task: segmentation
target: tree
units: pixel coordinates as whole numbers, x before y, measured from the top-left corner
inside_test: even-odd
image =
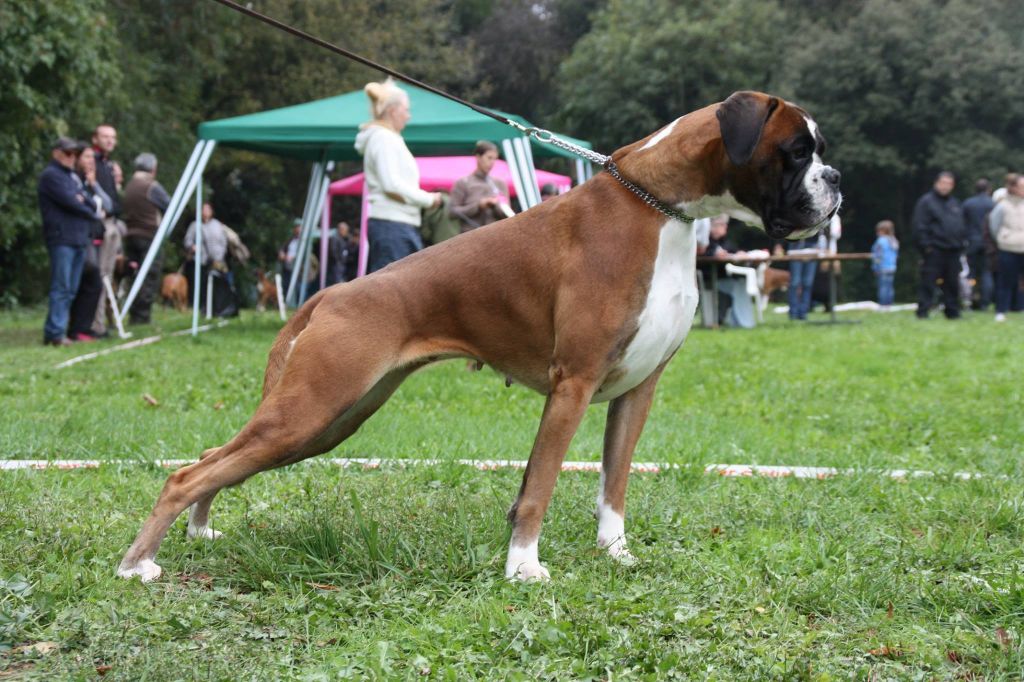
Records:
[[[52,0],[44,3],[0,2],[0,123],[0,147],[3,151],[3,162],[0,166],[0,261],[0,305],[9,305],[20,298],[36,299],[46,291],[48,260],[43,246],[36,192],[36,178],[49,160],[51,142],[61,133],[84,138],[102,118],[105,94],[119,87],[121,76],[117,63],[117,42],[105,39],[109,27],[101,0]]]

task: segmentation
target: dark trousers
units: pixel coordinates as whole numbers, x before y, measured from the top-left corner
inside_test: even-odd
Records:
[[[1020,294],[1020,275],[1024,268],[1024,254],[1003,251],[999,251],[998,256],[999,269],[996,296],[996,313],[1004,313],[1019,309],[1014,305]]]
[[[922,256],[917,317],[926,318],[935,298],[936,280],[941,278],[945,317],[952,319],[960,317],[959,284],[959,275],[961,268],[959,251],[955,250],[930,249]]]
[[[152,304],[158,294],[162,272],[162,252],[158,252],[130,309],[130,320],[135,323],[149,323]],[[137,262],[140,268],[152,243],[152,239],[138,236],[129,236],[124,239],[123,249],[126,260]]]
[[[69,320],[70,308],[78,289],[85,258],[85,246],[56,245],[48,246],[51,270],[48,313],[44,325],[44,340],[49,341],[65,338]]]
[[[368,274],[383,268],[389,264],[422,249],[423,245],[418,229],[412,225],[395,221],[370,218],[367,225],[369,243]]]
[[[976,282],[972,297],[976,308],[984,310],[994,299],[994,279],[987,265],[987,255],[982,251],[976,251],[968,255],[968,264],[970,271],[970,277]]]
[[[68,334],[72,339],[78,334],[94,334],[92,328],[97,307],[103,288],[100,270],[97,263],[87,261],[83,267],[78,290],[70,309],[70,319],[68,327]]]

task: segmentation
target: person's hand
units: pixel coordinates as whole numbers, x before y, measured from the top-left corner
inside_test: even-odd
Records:
[[[498,200],[494,197],[485,197],[480,199],[478,203],[481,210],[485,210],[496,205]]]
[[[86,173],[86,181],[88,185],[93,186],[96,184],[96,173],[94,168]]]
[[[433,199],[431,206],[433,208],[439,207],[442,203],[442,194],[434,192],[436,193],[432,193]]]

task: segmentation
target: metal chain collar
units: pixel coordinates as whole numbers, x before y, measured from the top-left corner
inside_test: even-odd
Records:
[[[650,193],[622,176],[617,166],[610,157],[559,138],[549,131],[542,129],[523,126],[515,122],[509,124],[518,129],[526,135],[542,143],[550,144],[565,150],[595,164],[602,166],[608,173],[627,189],[639,198],[647,205],[675,220],[686,223],[694,223],[694,218],[685,213],[666,204]]]

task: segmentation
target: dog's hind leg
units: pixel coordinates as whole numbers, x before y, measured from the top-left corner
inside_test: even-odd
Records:
[[[222,532],[212,529],[209,525],[209,511],[216,492],[198,500],[191,506],[187,528],[187,537],[191,539],[196,538],[211,540],[216,539],[222,536]],[[200,461],[217,452],[220,448],[212,448],[203,452],[200,456]]]
[[[661,365],[639,385],[609,403],[605,432],[600,485],[597,495],[596,517],[598,521],[597,544],[607,550],[610,556],[628,564],[636,561],[627,548],[624,524],[625,496],[634,451],[648,416],[658,379],[665,365]]]
[[[328,345],[323,338],[307,339],[312,348],[302,355],[302,362],[286,362],[279,378],[250,421],[230,442],[202,459],[171,474],[152,512],[120,564],[118,575],[125,578],[138,575],[145,581],[159,577],[160,568],[154,561],[159,546],[175,518],[188,506],[196,504],[196,522],[202,521],[215,494],[224,487],[238,484],[257,473],[319,454],[349,435],[385,401],[412,369],[389,367],[391,354],[381,350],[379,338],[333,356],[315,353],[315,349]]]

